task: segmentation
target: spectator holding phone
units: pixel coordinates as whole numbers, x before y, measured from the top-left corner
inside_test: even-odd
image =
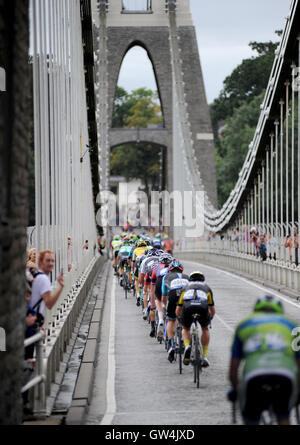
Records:
[[[58,274],[57,279],[59,286],[55,291],[52,290],[52,286],[49,278],[49,274],[53,271],[55,261],[54,257],[54,253],[50,250],[44,250],[39,252],[38,259],[38,273],[35,277],[34,281],[32,285],[32,292],[30,300],[30,305],[31,309],[36,311],[38,315],[39,314],[43,316],[47,307],[50,311],[56,303],[63,289],[64,285],[64,280],[63,273]]]

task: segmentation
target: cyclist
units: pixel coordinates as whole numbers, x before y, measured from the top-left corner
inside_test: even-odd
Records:
[[[207,358],[208,347],[210,339],[210,335],[208,327],[215,314],[215,309],[213,297],[213,294],[210,288],[205,282],[205,278],[202,272],[198,271],[190,273],[189,284],[180,297],[178,303],[176,310],[176,316],[181,317],[182,325],[182,337],[184,342],[185,348],[183,359],[183,364],[188,365],[190,361],[191,350],[190,341],[190,329],[192,322],[192,315],[199,314],[198,320],[202,329],[201,343],[203,348],[203,361],[202,366],[205,367],[209,366],[209,362]]]
[[[115,272],[115,276],[117,273],[117,260],[119,249],[122,243],[121,237],[119,235],[115,235],[112,242],[111,243],[112,254],[113,260],[113,265]]]
[[[143,319],[146,321],[147,317],[148,295],[150,290],[151,281],[151,277],[153,268],[158,262],[159,251],[154,248],[147,252],[145,257],[142,262],[139,271],[139,278],[140,286],[144,286],[144,290],[143,313]]]
[[[153,269],[151,279],[151,302],[152,308],[156,306],[159,321],[158,326],[157,340],[161,341],[163,337],[164,324],[163,313],[164,309],[163,305],[161,301],[162,295],[161,291],[162,289],[162,281],[163,277],[168,271],[168,266],[173,260],[172,256],[164,252],[159,258],[159,262]],[[155,320],[151,326],[150,336],[155,337]],[[155,318],[155,311],[154,316]]]
[[[138,274],[140,263],[141,256],[144,255],[147,249],[147,245],[145,241],[141,240],[137,243],[137,247],[134,250],[132,256],[131,267],[133,274],[134,272],[134,277],[136,289],[136,303],[138,307],[140,304],[140,285],[138,279]]]
[[[300,387],[300,351],[296,352],[292,348],[293,339],[292,330],[296,327],[295,323],[285,316],[282,304],[279,298],[271,295],[267,295],[258,299],[254,307],[254,313],[239,324],[235,332],[232,348],[229,377],[232,387],[229,397],[231,401],[235,401],[238,393],[242,416],[245,424],[259,424],[262,412],[271,406],[279,424],[288,426],[289,422],[290,411],[297,401],[297,391]],[[238,378],[238,369],[242,360],[244,360],[243,376],[239,385]]]
[[[126,237],[120,248],[119,253],[118,251],[117,263],[119,266],[120,285],[122,286],[123,284],[123,279],[124,265],[127,263],[129,267],[129,261],[132,248],[131,244],[128,237]]]
[[[181,262],[175,260],[170,263],[167,274],[162,278],[162,301],[166,308],[166,317],[168,321],[167,325],[168,347],[168,360],[172,363],[174,359],[175,352],[174,345],[174,339],[176,327],[176,315],[175,313],[177,304],[181,293],[179,295],[179,289],[184,289],[189,282],[189,276],[184,274],[183,273],[184,268]]]

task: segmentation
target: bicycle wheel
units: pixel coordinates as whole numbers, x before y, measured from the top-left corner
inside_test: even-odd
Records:
[[[164,325],[164,340],[166,352],[168,349],[168,342],[167,327],[168,321],[166,318]]]
[[[198,335],[196,335],[195,338],[195,368],[194,366],[195,372],[195,376],[196,378],[195,383],[197,383],[197,388],[199,388],[200,384],[200,377],[201,361],[200,344]]]
[[[125,299],[127,299],[128,285],[128,277],[126,272],[125,272],[123,280],[125,281],[123,283],[125,295]]]
[[[184,348],[184,344],[182,339],[182,335],[181,328],[179,329],[178,338],[179,356],[179,373],[182,374],[182,359]]]

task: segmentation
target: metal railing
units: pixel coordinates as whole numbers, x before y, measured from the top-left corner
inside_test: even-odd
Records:
[[[34,368],[34,372],[35,376],[33,377],[22,387],[21,392],[23,394],[33,388],[35,389],[34,393],[33,402],[33,408],[32,410],[35,416],[40,417],[46,417],[46,394],[45,387],[46,375],[44,365],[44,349],[43,342],[45,335],[43,331],[41,331],[29,338],[24,340],[24,348],[36,343],[36,359]]]

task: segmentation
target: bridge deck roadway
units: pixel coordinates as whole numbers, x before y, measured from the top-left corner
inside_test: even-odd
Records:
[[[109,277],[99,350],[92,400],[85,424],[137,425],[178,425],[231,424],[231,408],[225,397],[229,385],[227,380],[229,357],[233,331],[238,322],[250,313],[257,298],[266,293],[267,289],[230,273],[192,262],[184,261],[185,271],[201,270],[205,273],[207,281],[214,291],[216,314],[211,332],[211,341],[208,356],[211,366],[202,372],[199,390],[194,386],[191,366],[184,367],[183,374],[179,374],[177,363],[170,364],[163,346],[149,336],[149,325],[141,318],[141,309],[136,306],[132,296],[125,300],[123,290],[117,285],[113,285],[112,271]],[[300,324],[300,304],[288,297],[284,297],[283,303],[287,314]]]

